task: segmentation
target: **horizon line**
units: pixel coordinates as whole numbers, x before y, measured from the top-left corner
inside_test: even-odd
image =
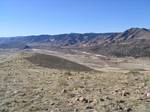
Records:
[[[150,28],[138,27],[131,27],[123,31],[118,32],[116,31],[117,32],[114,31],[110,32],[112,31],[108,32],[77,32],[63,33],[58,33],[54,34],[56,33],[52,34],[44,33],[46,34],[42,33],[44,34],[32,34],[22,35],[8,36],[0,36],[0,38],[9,38],[22,37],[35,36],[52,36],[59,35],[72,34],[91,34],[89,33],[93,34],[91,33],[96,34],[101,34],[114,33],[121,33],[127,30],[132,29],[146,29],[150,30]]]

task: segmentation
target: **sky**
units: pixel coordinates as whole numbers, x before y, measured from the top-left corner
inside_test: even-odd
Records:
[[[50,34],[74,33],[101,32],[101,33],[106,32],[121,32],[129,28],[134,27],[146,28],[150,28],[150,0],[0,0],[0,37],[21,36],[29,35]]]

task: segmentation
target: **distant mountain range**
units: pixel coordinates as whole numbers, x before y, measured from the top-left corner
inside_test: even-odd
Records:
[[[125,31],[126,32],[112,33],[87,33],[83,34],[75,33],[68,34],[52,35],[48,35],[28,36],[13,37],[5,38],[0,38],[0,48],[5,49],[16,48],[20,49],[33,48],[52,49],[52,48],[71,49],[78,49],[87,51],[106,55],[123,56],[132,56],[137,57],[146,56],[150,57],[150,31],[149,29],[141,28],[132,28]]]

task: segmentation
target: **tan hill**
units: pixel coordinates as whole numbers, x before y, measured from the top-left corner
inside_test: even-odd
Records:
[[[31,59],[40,62],[45,59],[45,63],[49,63],[49,60],[53,61],[50,56],[38,54],[33,55],[32,53],[12,54],[6,56],[4,52],[0,60],[0,112],[149,112],[150,108],[150,90],[149,92],[150,84],[150,70],[129,70],[125,73],[121,71],[119,72],[109,72],[106,67],[106,70],[102,72],[94,71],[90,72],[86,71],[86,72],[62,70],[54,69],[47,67],[42,66],[31,63],[31,61],[27,61],[26,57],[31,57]],[[42,59],[41,56],[47,58]],[[38,60],[34,59],[37,56]],[[54,59],[58,59],[55,56]],[[65,67],[66,62],[64,62]]]
[[[76,71],[91,71],[92,69],[83,65],[79,64],[76,63],[62,58],[55,56],[43,54],[41,54],[35,53],[37,54],[33,54],[32,56],[25,58],[26,59],[32,63],[37,65],[40,66],[44,67],[57,69],[62,70],[68,70],[73,71],[71,70]]]

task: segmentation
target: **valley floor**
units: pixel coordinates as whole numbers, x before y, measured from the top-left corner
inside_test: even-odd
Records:
[[[53,68],[41,66],[40,67],[41,63],[37,64],[31,62],[26,58],[32,56],[36,53],[30,52],[24,52],[20,53],[10,54],[4,55],[0,55],[0,112],[149,112],[150,108],[150,80],[149,59],[116,59],[114,58],[110,60],[105,57],[97,57],[89,54],[85,56],[84,54],[72,55],[74,54],[58,55],[87,66],[94,69],[90,71],[77,71]],[[88,58],[89,64],[86,63]],[[50,63],[49,59],[46,61]],[[107,60],[103,61],[102,59]],[[80,58],[76,58],[80,56]],[[105,65],[105,67],[102,66]]]

